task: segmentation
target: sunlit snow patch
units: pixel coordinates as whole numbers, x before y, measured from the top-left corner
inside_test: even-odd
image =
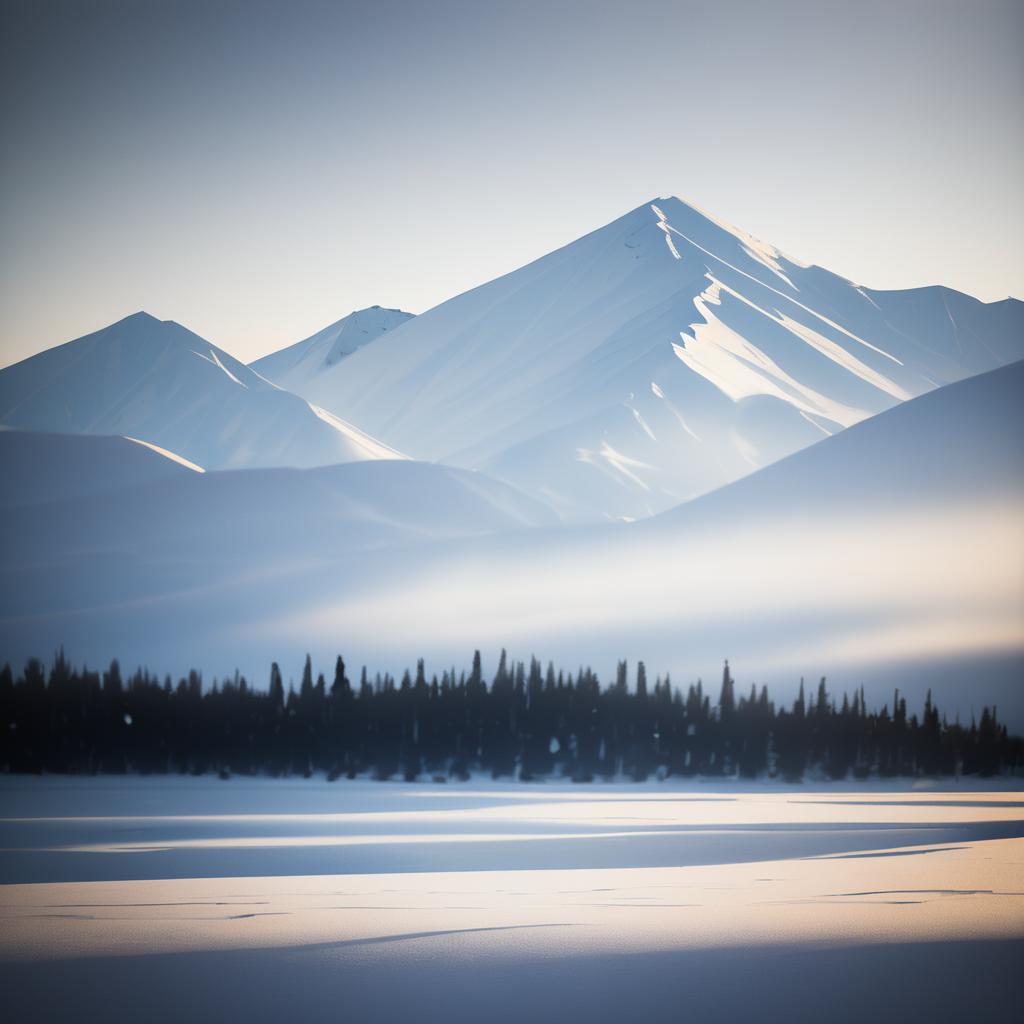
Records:
[[[636,408],[631,407],[631,411],[634,418],[637,423],[652,441],[656,441],[657,439],[652,429],[640,413]]]
[[[606,466],[646,491],[651,490],[647,484],[628,467],[657,471],[657,467],[632,458],[612,448],[606,441],[602,441],[600,452],[594,452],[587,449],[578,449],[577,456],[578,460],[602,468]]]
[[[407,459],[408,457],[371,437],[352,425],[319,406],[312,403],[307,403],[312,411],[322,420],[340,432],[357,445],[366,458],[375,459]]]
[[[838,425],[848,426],[866,418],[868,413],[831,399],[795,380],[756,346],[727,325],[709,308],[709,304],[720,304],[720,287],[714,280],[712,285],[694,300],[694,305],[704,321],[690,324],[690,333],[680,332],[681,344],[673,343],[673,351],[682,362],[705,378],[735,402],[758,395],[774,396],[805,412],[822,416]]]
[[[663,231],[666,243],[671,253],[676,260],[681,260],[681,256],[672,239],[670,233],[670,228],[663,212],[657,206],[652,204],[651,208],[658,217],[659,221],[657,226]]]
[[[244,389],[248,390],[248,386],[239,379],[238,377],[225,367],[215,351],[211,349],[208,355],[198,351],[192,350],[195,355],[211,363],[217,367],[230,379]]]
[[[747,255],[770,270],[796,292],[800,290],[784,272],[781,265],[778,261],[780,257],[799,267],[806,268],[809,264],[803,264],[786,256],[773,246],[763,242],[746,232],[714,216],[691,202],[687,202],[686,205],[737,239]]]
[[[198,473],[205,473],[205,469],[201,466],[173,452],[163,448],[153,443],[137,438],[126,435],[123,435],[125,439],[132,442],[146,447],[170,460],[179,464],[182,466]]]
[[[676,406],[667,398],[662,390],[653,380],[651,383],[651,390],[654,395],[663,401],[665,405],[678,422],[683,429],[690,437],[699,442],[702,441],[701,437],[689,426],[685,418]]]

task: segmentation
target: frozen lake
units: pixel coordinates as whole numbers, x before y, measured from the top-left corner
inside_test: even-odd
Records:
[[[808,1020],[1015,1019],[1024,995],[1024,792],[950,783],[921,788],[786,787],[719,785],[525,786],[476,781],[457,785],[259,780],[0,777],[0,980],[16,1020],[278,1019],[503,1021],[524,1020]]]

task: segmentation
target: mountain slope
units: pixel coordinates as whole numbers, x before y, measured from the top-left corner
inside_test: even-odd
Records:
[[[282,465],[298,467],[401,456],[348,424],[271,383],[240,362],[178,324],[138,313],[95,333],[41,353],[0,371],[0,425],[21,430],[128,436],[157,445],[207,469]]]
[[[637,532],[696,528],[699,521],[718,524],[748,519],[753,513],[761,523],[769,519],[793,521],[837,515],[883,513],[912,505],[940,511],[962,504],[1024,505],[1024,360],[944,387],[899,406],[708,495],[663,513],[636,527]]]
[[[373,306],[353,313],[321,330],[308,338],[254,361],[249,366],[258,373],[286,390],[298,391],[307,387],[321,374],[386,332],[414,316],[404,311]]]
[[[869,291],[815,266],[806,266],[674,198],[657,200],[511,274],[460,295],[398,326],[336,366],[294,386],[301,394],[415,457],[484,470],[544,499],[570,519],[635,518],[655,513],[729,482],[911,397],[1024,356],[1024,304],[1014,300],[989,305],[940,287],[898,292]]]

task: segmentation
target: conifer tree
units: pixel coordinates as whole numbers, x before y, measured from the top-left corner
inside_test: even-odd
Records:
[[[730,674],[728,662],[727,659],[724,664],[722,683],[719,700],[719,706],[720,716],[723,721],[730,717],[735,709],[734,682]]]

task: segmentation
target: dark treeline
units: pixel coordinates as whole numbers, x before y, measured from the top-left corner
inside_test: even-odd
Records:
[[[801,690],[792,706],[776,707],[764,687],[737,697],[727,662],[715,704],[700,682],[681,692],[665,676],[650,685],[642,662],[631,681],[624,661],[613,684],[603,688],[589,667],[574,674],[508,660],[503,651],[494,679],[484,680],[478,651],[470,671],[427,678],[422,660],[399,680],[387,675],[350,682],[340,656],[331,681],[314,675],[308,656],[299,688],[285,687],[276,662],[271,669],[269,689],[254,689],[240,676],[205,688],[196,671],[176,683],[139,671],[125,680],[116,661],[103,673],[74,669],[60,653],[49,670],[33,659],[16,679],[8,665],[0,673],[0,771],[39,773],[193,773],[353,776],[463,778],[473,769],[524,780],[559,775],[579,781],[608,777],[723,776],[801,778],[807,773],[835,779],[877,776],[1020,773],[1024,767],[1024,740],[1009,736],[992,707],[968,725],[948,722],[928,697],[919,719],[896,691],[891,708],[867,709],[862,690],[837,701],[823,679],[812,694]]]

